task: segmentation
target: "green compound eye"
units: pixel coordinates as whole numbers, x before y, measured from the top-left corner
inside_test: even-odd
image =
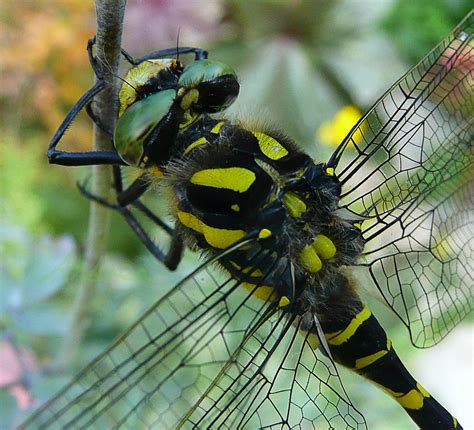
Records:
[[[171,108],[177,92],[173,89],[158,92],[136,102],[126,110],[118,120],[114,132],[114,141],[115,147],[119,155],[125,162],[131,166],[139,167],[144,154],[144,146],[147,138],[150,134],[159,124],[162,119],[167,115]]]
[[[178,81],[179,87],[186,90],[195,89],[199,90],[199,99],[194,108],[202,112],[212,113],[222,111],[232,104],[238,95],[239,91],[239,84],[234,70],[229,66],[220,62],[206,59],[193,62],[185,68]]]
[[[193,62],[186,67],[179,79],[179,86],[190,87],[203,82],[209,82],[226,75],[236,76],[234,70],[229,66],[222,62],[205,59]]]

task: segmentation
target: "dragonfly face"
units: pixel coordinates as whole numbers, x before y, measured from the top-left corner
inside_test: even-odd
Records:
[[[223,65],[217,67],[218,92],[208,89],[215,76],[210,63],[193,62],[188,69],[177,66],[157,81],[160,89],[142,98],[124,87],[123,108],[115,133],[121,153],[135,165],[147,167],[147,158],[159,164],[172,197],[169,204],[177,222],[173,235],[209,258],[154,305],[138,322],[27,423],[44,428],[100,426],[166,428],[366,428],[365,420],[346,395],[334,363],[341,364],[371,380],[395,399],[419,427],[433,429],[462,428],[457,421],[413,378],[398,357],[388,336],[359,296],[350,269],[353,265],[367,269],[373,283],[410,331],[413,344],[423,347],[437,343],[469,312],[472,300],[474,213],[472,168],[474,164],[472,60],[474,53],[474,22],[472,12],[455,30],[381,97],[339,146],[327,163],[316,163],[280,132],[266,128],[258,129],[205,115],[226,108],[237,94],[235,76]],[[117,186],[119,206],[88,196],[121,212],[132,227],[138,228],[129,206],[135,206],[161,227],[160,220],[141,202],[141,193],[128,200]],[[155,139],[154,130],[171,117],[171,140]],[[142,229],[135,231],[160,261],[167,261],[152,247]],[[148,141],[153,148],[165,141],[169,155],[148,151]],[[143,184],[157,179],[155,174],[145,171]],[[218,264],[220,270],[210,273],[210,269]]]
[[[119,117],[114,132],[114,145],[121,159],[131,166],[139,167],[160,166],[169,159],[171,148],[179,130],[188,126],[204,113],[214,113],[226,109],[238,95],[239,87],[235,73],[230,67],[222,63],[205,59],[196,61],[185,68],[179,61],[172,59],[153,59],[143,61],[133,68],[125,75],[119,95]]]

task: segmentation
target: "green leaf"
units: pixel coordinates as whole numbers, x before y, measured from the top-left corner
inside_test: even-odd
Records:
[[[0,428],[6,430],[15,428],[15,419],[18,413],[18,408],[16,398],[7,390],[2,388],[0,391]]]
[[[42,305],[29,309],[15,319],[15,324],[12,330],[19,330],[28,334],[49,336],[52,335],[65,335],[68,327],[68,317],[65,312],[51,305],[42,304]]]
[[[63,236],[58,239],[53,239],[48,237],[44,237],[32,244],[31,251],[28,256],[27,265],[27,269],[20,285],[23,292],[23,300],[25,306],[35,304],[48,298],[58,291],[64,284],[70,274],[76,260],[74,241],[68,236]]]
[[[76,261],[75,245],[71,237],[65,236],[55,239],[45,236],[38,238],[30,235],[24,230],[5,222],[0,225],[0,251],[2,255],[2,265],[0,273],[0,279],[2,287],[0,309],[5,313],[17,313],[23,311],[25,307],[34,305],[52,296],[64,285],[72,270]]]

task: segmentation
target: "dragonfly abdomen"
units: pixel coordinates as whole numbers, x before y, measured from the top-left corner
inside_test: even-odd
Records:
[[[389,338],[368,307],[359,302],[358,307],[351,310],[352,315],[348,314],[344,316],[321,318],[323,328],[328,346],[335,361],[347,367],[365,377],[374,383],[396,400],[405,410],[419,427],[423,429],[462,429],[457,420],[432,397],[428,391],[419,384],[407,370],[396,353]]]

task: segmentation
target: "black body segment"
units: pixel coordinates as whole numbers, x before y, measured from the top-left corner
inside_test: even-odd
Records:
[[[332,319],[322,318],[322,327],[333,358],[339,363],[358,373],[373,382],[396,400],[405,410],[417,425],[422,429],[444,430],[451,429],[463,429],[456,419],[429,394],[410,374],[397,355],[389,338],[368,307],[359,302],[352,313],[342,314]]]

